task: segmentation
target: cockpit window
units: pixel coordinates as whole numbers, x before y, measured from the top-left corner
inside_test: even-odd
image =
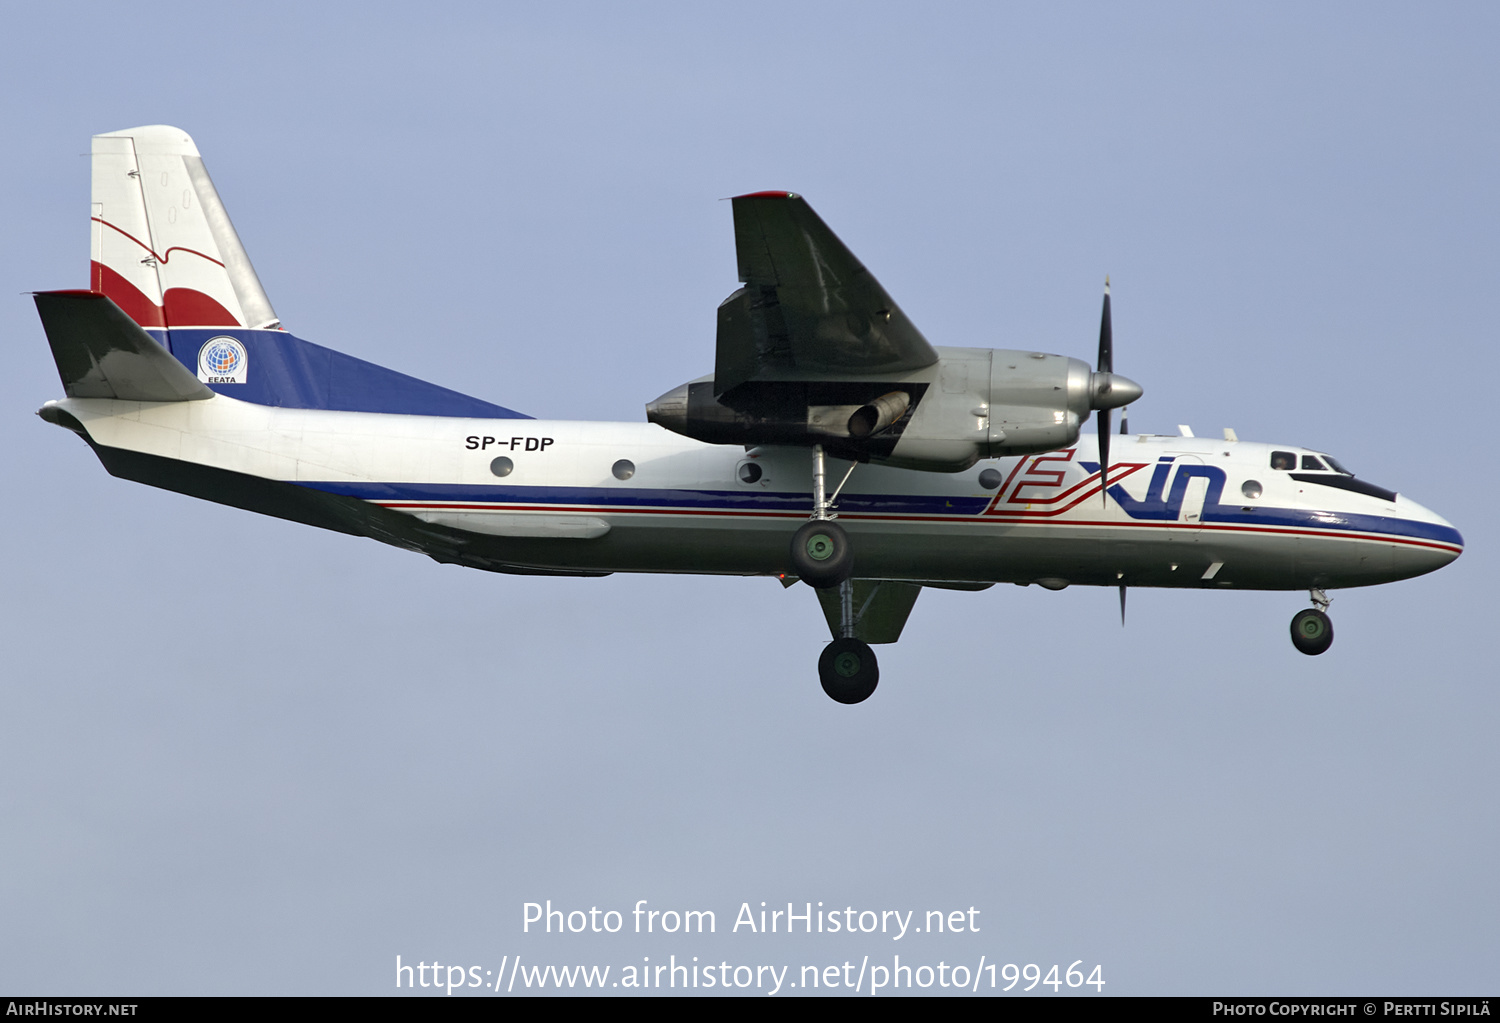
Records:
[[[1297,464],[1296,456],[1293,452],[1279,451],[1273,451],[1271,454],[1271,468],[1279,470],[1290,470],[1295,469]]]
[[[1326,461],[1333,470],[1337,472],[1351,477],[1355,475],[1334,458],[1330,456],[1324,456]]]
[[[1314,456],[1304,454],[1301,459],[1301,468],[1305,471],[1327,471],[1327,467],[1323,464],[1321,460]]]

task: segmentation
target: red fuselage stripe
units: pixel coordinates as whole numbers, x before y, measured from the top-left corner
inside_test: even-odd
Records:
[[[1208,530],[1316,537],[1384,542],[1439,550],[1460,555],[1464,548],[1443,543],[1387,534],[1335,530],[1323,531],[1290,527],[1252,526],[1221,524],[1194,525],[1156,522],[1109,522],[1094,520],[1068,520],[1002,517],[994,514],[975,516],[888,515],[851,513],[838,516],[852,521],[931,522],[990,525],[996,524],[1138,528],[1165,530]],[[396,510],[439,510],[621,515],[626,514],[793,519],[805,519],[807,514],[799,512],[585,506],[524,505],[375,501],[378,505]]]

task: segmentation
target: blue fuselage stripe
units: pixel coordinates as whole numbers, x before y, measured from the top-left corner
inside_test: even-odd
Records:
[[[812,502],[808,493],[582,487],[531,487],[488,485],[360,482],[302,482],[303,486],[330,493],[383,503],[443,504],[565,507],[603,511],[701,511],[707,513],[770,514],[808,514]],[[1390,516],[1258,506],[1251,511],[1233,510],[1221,505],[1203,515],[1205,528],[1217,525],[1376,534],[1463,546],[1461,534],[1450,526]],[[875,515],[939,517],[958,522],[1016,522],[1015,517],[982,514],[990,504],[990,497],[914,495],[865,495],[844,493],[839,500],[839,513],[850,517]],[[1026,518],[1027,522],[1062,525],[1079,524],[1060,518]]]

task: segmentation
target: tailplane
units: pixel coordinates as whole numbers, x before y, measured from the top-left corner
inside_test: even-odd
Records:
[[[107,296],[92,291],[38,293],[34,297],[67,396],[161,402],[211,399],[214,393],[130,318]]]

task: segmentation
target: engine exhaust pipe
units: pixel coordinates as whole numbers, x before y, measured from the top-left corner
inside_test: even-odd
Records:
[[[903,391],[895,391],[884,395],[861,407],[850,416],[847,426],[849,435],[857,440],[871,436],[888,428],[905,414],[910,404],[910,395]]]

